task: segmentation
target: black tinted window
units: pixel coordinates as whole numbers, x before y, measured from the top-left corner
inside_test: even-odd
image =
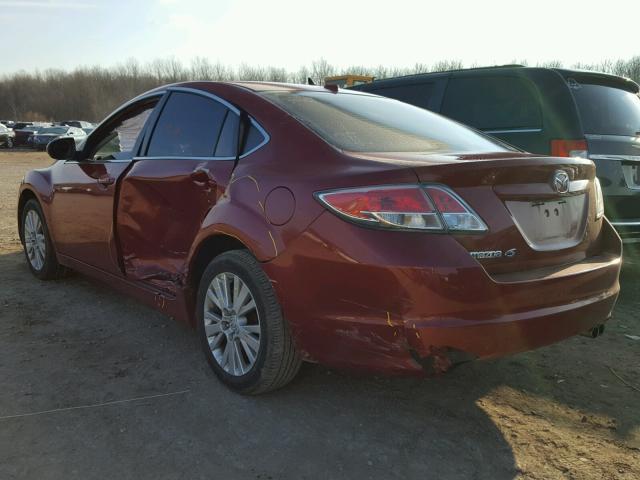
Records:
[[[373,93],[392,98],[424,108],[428,108],[430,99],[433,94],[434,87],[434,83],[425,83],[423,84],[388,87],[370,91]]]
[[[206,157],[214,156],[216,144],[228,109],[217,101],[198,95],[179,92],[173,92],[164,107],[152,136],[147,153],[148,156],[161,156]]]
[[[337,94],[314,91],[296,92],[267,92],[263,94],[331,144],[346,151],[365,152],[423,152],[427,153],[472,152],[488,152],[505,151],[505,147],[469,129],[432,112],[393,99],[370,95],[343,93]]]
[[[246,139],[244,147],[242,152],[243,154],[249,152],[258,146],[263,142],[264,138],[261,132],[257,129],[253,123],[251,123]]]
[[[230,111],[227,114],[218,142],[215,152],[215,157],[235,157],[236,153],[239,121],[239,116]]]
[[[635,136],[640,132],[640,98],[635,94],[622,89],[601,85],[573,83],[570,86],[578,108],[584,132],[593,134]]]
[[[524,128],[541,128],[542,124],[541,113],[538,98],[537,89],[533,83],[523,78],[504,77],[454,78],[448,84],[441,112],[445,115],[473,127],[486,130]]]

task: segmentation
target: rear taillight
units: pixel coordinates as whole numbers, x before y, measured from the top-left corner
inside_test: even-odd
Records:
[[[578,140],[554,139],[551,142],[551,155],[558,157],[573,157],[588,158],[588,148],[586,140],[582,139]]]
[[[465,231],[480,232],[489,230],[479,216],[474,212],[452,191],[444,186],[425,186],[425,188],[428,194],[433,201],[437,210],[442,216],[448,230],[455,231]]]
[[[460,197],[447,187],[439,185],[399,185],[395,186],[372,187],[336,190],[317,194],[317,198],[332,211],[345,218],[358,223],[386,228],[399,229],[438,231],[475,232],[487,231],[487,227],[477,214],[471,210]]]
[[[599,179],[596,177],[594,181],[595,194],[596,200],[596,220],[602,218],[604,215],[604,202],[601,185]]]

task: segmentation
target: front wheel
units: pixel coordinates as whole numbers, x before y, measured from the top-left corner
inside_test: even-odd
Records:
[[[198,333],[209,364],[223,383],[235,390],[247,394],[258,394],[277,389],[289,383],[298,372],[301,362],[271,283],[255,258],[248,251],[237,250],[227,252],[213,259],[203,274],[198,291],[197,311]]]
[[[46,222],[39,203],[35,199],[31,199],[26,202],[22,212],[22,228],[24,252],[31,272],[38,278],[42,280],[54,279],[63,276],[66,271],[57,261],[53,245],[51,241]]]
[[[9,149],[13,148],[14,144],[13,139],[14,138],[8,137],[6,143],[6,148]]]

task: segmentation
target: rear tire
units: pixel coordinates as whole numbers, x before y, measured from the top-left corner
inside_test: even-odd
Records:
[[[13,148],[14,145],[13,140],[10,136],[9,138],[8,136],[6,144],[6,148],[9,149]]]
[[[67,273],[67,269],[59,264],[57,260],[44,215],[38,202],[34,199],[30,199],[26,203],[22,211],[21,221],[24,251],[28,266],[33,274],[38,278],[42,280],[49,280],[63,277]]]
[[[196,315],[198,332],[207,361],[220,380],[235,391],[245,394],[260,394],[280,388],[289,383],[296,376],[301,364],[301,359],[296,349],[287,323],[283,317],[273,286],[255,258],[246,250],[234,250],[222,254],[212,260],[203,274],[198,290]]]

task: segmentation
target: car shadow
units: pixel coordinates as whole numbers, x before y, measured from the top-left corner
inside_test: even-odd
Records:
[[[557,365],[565,360],[562,344],[510,358],[466,364],[438,379],[383,378],[332,371],[317,365],[304,365],[300,376],[285,389],[258,397],[240,397],[219,384],[206,364],[194,332],[158,313],[79,275],[55,282],[39,282],[30,275],[21,253],[0,254],[0,375],[4,385],[0,392],[0,478],[13,474],[37,478],[174,477],[199,478],[213,473],[241,478],[467,478],[512,479],[519,473],[508,430],[497,424],[482,403],[504,387],[565,404],[580,411],[601,413],[613,418],[623,417],[618,399],[597,396],[597,402],[583,394],[590,378],[569,378],[557,383],[564,371]],[[134,399],[126,402],[24,417],[2,418],[7,416]],[[586,357],[591,348],[572,338],[568,361]],[[623,437],[640,422],[636,418],[617,432]],[[187,391],[173,396],[150,398],[145,397]]]

